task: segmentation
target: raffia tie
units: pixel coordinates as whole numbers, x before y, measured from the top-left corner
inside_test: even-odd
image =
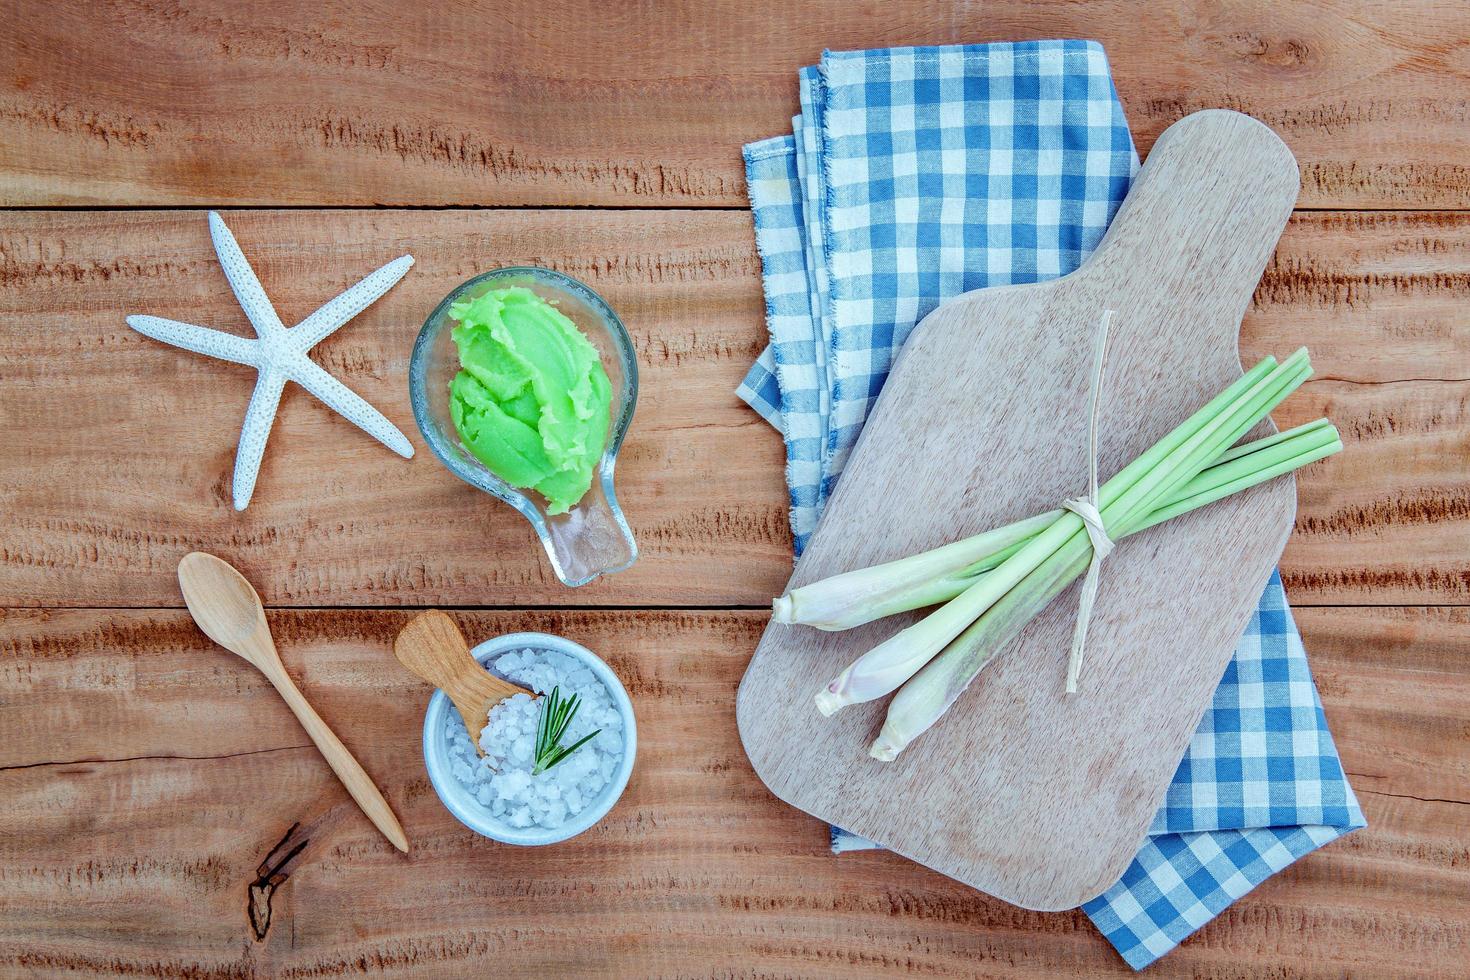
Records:
[[[1090,379],[1088,452],[1089,468],[1088,495],[1084,498],[1069,499],[1062,504],[1063,508],[1076,514],[1083,522],[1092,546],[1092,557],[1083,582],[1066,676],[1066,693],[1076,693],[1079,673],[1084,653],[1089,621],[1098,590],[1102,563],[1114,548],[1114,543],[1107,533],[1099,508],[1097,430],[1098,406],[1106,352],[1108,331],[1113,311],[1104,309],[1099,322],[1095,342],[1095,355]]]

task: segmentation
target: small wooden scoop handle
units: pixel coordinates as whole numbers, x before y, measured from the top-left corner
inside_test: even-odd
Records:
[[[489,707],[520,692],[535,697],[534,693],[491,674],[471,656],[468,644],[452,619],[442,611],[428,610],[413,618],[399,634],[394,644],[394,654],[405,667],[425,681],[444,691],[456,706],[479,752],[478,735],[485,724]]]
[[[327,762],[364,813],[398,850],[405,853],[410,849],[404,830],[387,802],[371,778],[323,719],[319,716],[283,669],[265,671],[266,675],[316,745]]]

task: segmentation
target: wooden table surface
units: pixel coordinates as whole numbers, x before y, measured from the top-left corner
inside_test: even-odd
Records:
[[[1470,9],[1458,0],[1274,2],[1270,0],[903,2],[375,2],[5,0],[0,13],[0,712],[0,975],[447,976],[1125,975],[1129,972],[1081,913],[1026,913],[883,852],[832,857],[824,825],[775,801],[751,772],[734,729],[733,693],[791,563],[779,438],[732,394],[763,342],[762,299],[738,147],[789,127],[797,69],[830,48],[1067,36],[1101,39],[1141,149],[1181,114],[1221,105],[1257,115],[1284,136],[1302,164],[1300,204],[1242,328],[1246,358],[1309,344],[1320,372],[1278,416],[1287,425],[1325,412],[1341,427],[1347,451],[1301,473],[1299,522],[1281,566],[1336,739],[1371,826],[1300,861],[1235,904],[1150,971],[1150,976],[1463,976],[1470,954]],[[555,583],[525,521],[440,469],[414,430],[406,389],[408,347],[430,306],[475,272],[518,262],[548,265],[588,281],[622,313],[636,344],[644,387],[617,479],[643,555],[634,569],[575,592]],[[636,700],[642,738],[634,781],[608,820],[570,843],[535,851],[480,840],[449,817],[428,786],[418,751],[425,688],[391,659],[390,640],[416,607],[448,607],[472,639],[528,628],[568,635],[605,655]],[[418,264],[402,283],[314,354],[412,436],[420,455],[398,460],[296,388],[287,390],[251,508],[237,515],[227,494],[236,439],[254,373],[155,344],[123,325],[133,311],[245,330],[209,243],[203,208],[220,207],[288,323],[390,258],[411,251]],[[371,828],[259,674],[208,643],[183,612],[174,567],[193,548],[232,560],[258,585],[289,671],[384,788],[414,843],[403,857]]]

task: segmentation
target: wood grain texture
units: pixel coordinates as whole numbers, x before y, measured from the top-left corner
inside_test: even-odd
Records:
[[[753,658],[739,694],[740,737],[757,772],[778,798],[1015,905],[1042,910],[1074,909],[1114,884],[1136,855],[1290,531],[1295,505],[1293,481],[1265,483],[1158,528],[1107,558],[1091,622],[1079,694],[1066,696],[1063,681],[1077,617],[1078,591],[1070,588],[1032,619],[968,692],[894,762],[877,763],[868,752],[890,706],[886,696],[821,717],[811,698],[857,659],[920,619],[919,612],[836,633],[772,622]],[[1213,110],[1188,116],[1163,134],[1096,252],[1074,274],[1051,282],[976,291],[945,302],[919,324],[901,352],[788,588],[919,553],[1045,510],[1087,492],[1089,375],[1102,311],[1114,310],[1097,415],[1098,471],[1113,475],[1240,377],[1239,321],[1292,210],[1298,175],[1289,151],[1269,129],[1241,114]]]
[[[602,654],[625,681],[640,716],[640,753],[628,791],[604,823],[564,846],[531,850],[493,845],[459,826],[436,800],[420,762],[420,725],[429,690],[394,661],[389,647],[409,612],[288,610],[268,614],[288,670],[382,785],[416,845],[402,857],[361,816],[260,674],[210,644],[181,611],[9,611],[0,619],[0,921],[0,973],[27,976],[462,976],[482,972],[569,976],[1132,976],[1080,913],[1026,913],[888,853],[830,855],[825,827],[770,797],[751,770],[735,739],[734,690],[766,619],[760,612],[588,612],[454,613],[471,641],[524,628],[563,634]],[[1470,696],[1470,613],[1463,609],[1305,610],[1299,617],[1330,720],[1371,825],[1269,879],[1150,970],[1157,977],[1455,976],[1470,945],[1470,741],[1462,711]]]
[[[1297,337],[1311,348],[1318,375],[1276,415],[1278,423],[1291,426],[1326,413],[1343,433],[1346,451],[1300,475],[1297,528],[1283,558],[1282,571],[1293,604],[1467,603],[1470,595],[1470,479],[1470,317],[1470,215],[1374,213],[1298,213],[1266,271],[1242,330],[1242,354],[1247,360],[1293,347]]]
[[[283,700],[362,811],[399,851],[408,852],[409,844],[400,823],[372,779],[300,691],[284,667],[274,643],[258,594],[235,568],[214,556],[197,552],[186,555],[179,565],[179,581],[190,615],[206,636],[227,651],[240,657],[263,674]]]
[[[522,628],[564,633],[607,655],[628,685],[646,730],[631,788],[610,819],[580,840],[532,854],[474,839],[441,809],[423,775],[416,734],[427,693],[388,654],[407,610],[270,611],[287,667],[404,814],[416,852],[401,859],[359,814],[263,678],[210,645],[179,609],[4,609],[16,606],[176,607],[176,561],[199,546],[238,560],[272,605],[761,605],[791,569],[779,439],[730,393],[763,342],[761,296],[737,146],[788,129],[798,69],[829,48],[1086,35],[1104,42],[1139,148],[1188,111],[1220,105],[1255,114],[1284,136],[1302,164],[1301,203],[1312,208],[1436,209],[1470,207],[1470,8],[1455,1],[1273,0],[789,2],[776,9],[728,0],[650,4],[467,0],[457,3],[6,0],[0,25],[0,205],[595,205],[737,209],[725,212],[273,212],[227,216],[288,322],[402,250],[420,258],[406,281],[315,353],[416,440],[404,389],[408,343],[433,302],[469,274],[516,261],[552,265],[592,283],[623,315],[637,344],[644,388],[618,479],[644,554],[635,569],[575,592],[554,582],[524,521],[444,474],[425,454],[406,464],[288,388],[254,506],[239,517],[228,507],[229,472],[251,373],[147,342],[122,326],[127,312],[152,312],[243,330],[199,213],[0,213],[0,975],[323,976],[1131,976],[1082,915],[1019,911],[888,853],[830,857],[824,828],[766,794],[736,744],[733,692],[766,617],[757,611],[455,612],[474,639]],[[1268,880],[1150,970],[1149,977],[1460,976],[1470,953],[1469,621],[1466,608],[1304,608],[1304,604],[1470,604],[1470,214],[1410,211],[1298,213],[1266,273],[1241,333],[1247,359],[1309,344],[1320,372],[1278,422],[1332,413],[1349,450],[1301,474],[1299,520],[1282,566],[1330,717],[1371,825]]]
[[[252,372],[153,343],[123,325],[128,312],[153,312],[228,329],[249,330],[210,249],[205,218],[194,212],[0,214],[0,418],[7,421],[0,476],[0,605],[178,606],[174,566],[191,549],[224,555],[257,584],[267,605],[484,604],[765,604],[790,575],[790,542],[778,436],[732,394],[764,340],[758,267],[748,215],[722,212],[289,212],[234,213],[227,216],[282,315],[293,323],[374,265],[409,250],[419,262],[400,286],[313,352],[316,359],[384,411],[421,449],[414,461],[399,460],[293,387],[287,388],[252,507],[236,515],[227,499],[234,449],[253,378]],[[1242,355],[1250,361],[1307,344],[1319,373],[1277,416],[1285,426],[1327,413],[1343,431],[1347,451],[1300,473],[1298,524],[1282,566],[1294,604],[1470,603],[1470,329],[1470,214],[1297,213],[1269,265],[1242,327]],[[408,349],[422,319],[451,287],[486,268],[523,261],[550,265],[590,282],[621,313],[635,340],[642,376],[640,403],[618,470],[618,486],[643,554],[635,568],[581,589],[565,590],[552,576],[529,527],[517,514],[449,476],[423,449],[405,394]]]
[[[1344,0],[1287,4],[1266,0],[1102,0],[999,0],[976,5],[933,0],[875,6],[834,0],[797,0],[772,9],[736,0],[594,5],[574,0],[479,0],[451,5],[331,0],[322,3],[137,0],[110,2],[9,0],[0,54],[0,200],[8,204],[487,204],[744,205],[739,144],[789,130],[799,66],[815,63],[821,50],[1056,37],[1092,37],[1105,44],[1134,135],[1145,149],[1168,124],[1196,109],[1227,106],[1257,116],[1283,135],[1302,164],[1302,202],[1315,207],[1465,207],[1470,204],[1469,8],[1456,0],[1394,4]]]
[[[668,604],[765,602],[787,577],[791,559],[779,437],[733,394],[762,343],[760,287],[748,215],[716,212],[699,220],[670,213],[397,212],[240,212],[226,217],[287,324],[391,256],[412,251],[416,268],[382,300],[316,348],[312,356],[385,413],[420,449],[413,461],[400,460],[293,386],[285,393],[251,508],[237,515],[227,501],[233,454],[254,374],[245,369],[162,346],[126,328],[124,314],[145,311],[228,329],[249,330],[211,251],[203,214],[11,214],[0,218],[0,417],[25,420],[0,456],[0,548],[6,573],[0,604],[177,605],[173,569],[186,551],[203,549],[227,558],[258,586],[267,604]],[[558,584],[529,525],[514,510],[451,476],[426,449],[412,419],[407,392],[408,353],[423,319],[452,287],[486,268],[523,263],[550,265],[590,283],[620,312],[634,340],[642,377],[638,410],[619,458],[617,486],[643,555],[634,568],[575,591]]]

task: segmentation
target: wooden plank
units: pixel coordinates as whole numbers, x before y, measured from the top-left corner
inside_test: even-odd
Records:
[[[761,612],[537,612],[455,614],[471,640],[522,628],[562,633],[602,653],[627,684],[640,716],[640,755],[627,794],[603,825],[564,845],[531,851],[493,845],[460,828],[437,802],[421,769],[418,731],[428,690],[394,662],[388,648],[407,611],[273,611],[269,618],[289,671],[383,787],[414,844],[402,858],[366,823],[260,675],[207,642],[179,611],[11,611],[0,614],[0,834],[0,972],[45,975],[334,975],[367,971],[395,976],[548,975],[874,974],[1067,976],[1131,975],[1080,913],[1025,913],[889,854],[829,855],[825,828],[768,796],[737,747],[734,690],[765,619]],[[1453,976],[1470,948],[1470,735],[1461,716],[1470,693],[1470,611],[1439,609],[1307,610],[1299,615],[1330,719],[1371,826],[1310,856],[1249,894],[1155,967],[1158,976]]]
[[[1470,665],[1465,658],[1465,647],[1470,641],[1470,609],[1441,607],[1432,609],[1399,608],[1365,609],[1315,608],[1295,610],[1330,724],[1356,788],[1364,795],[1470,800],[1470,726],[1466,725],[1465,706],[1470,703]]]
[[[1281,563],[1289,594],[1295,604],[1352,604],[1467,603],[1470,592],[1470,476],[1463,465],[1470,447],[1470,324],[1464,314],[1470,295],[1470,219],[1464,214],[1297,213],[1264,276],[1242,330],[1242,357],[1247,361],[1309,345],[1318,376],[1276,414],[1278,425],[1294,425],[1326,414],[1343,432],[1346,451],[1300,474],[1297,526]]]
[[[1298,604],[1392,604],[1408,600],[1463,604],[1470,600],[1470,475],[1465,466],[1470,436],[1470,383],[1407,381],[1373,386],[1326,381],[1309,384],[1276,414],[1280,425],[1294,425],[1325,415],[1342,430],[1345,451],[1301,473],[1296,530],[1283,555],[1281,567],[1290,597]]]
[[[1242,357],[1249,362],[1309,342],[1318,379],[1367,384],[1425,380],[1470,381],[1470,332],[1463,312],[1470,297],[1470,221],[1465,214],[1439,212],[1297,212],[1258,287],[1242,331]]]
[[[1334,0],[1311,4],[1174,0],[1144,8],[1126,1],[1004,0],[973,6],[930,0],[871,8],[802,0],[771,9],[734,0],[652,7],[559,0],[504,0],[420,6],[330,0],[307,7],[289,1],[108,4],[13,0],[0,52],[0,204],[661,204],[742,206],[739,146],[786,130],[796,106],[796,69],[815,62],[822,49],[1087,36],[1106,45],[1130,123],[1143,148],[1170,123],[1195,109],[1224,106],[1256,115],[1283,135],[1302,164],[1303,204],[1318,207],[1465,207],[1470,204],[1470,105],[1458,52],[1470,37],[1470,8],[1453,0],[1397,4]]]
[[[495,603],[678,604],[768,601],[788,575],[791,549],[778,436],[732,393],[762,344],[760,285],[748,214],[705,214],[696,225],[679,213],[400,212],[383,213],[243,213],[226,216],[286,322],[293,323],[377,265],[410,250],[416,268],[378,304],[316,348],[316,359],[409,432],[419,454],[405,463],[292,385],[284,397],[251,507],[238,515],[227,501],[234,451],[254,372],[160,345],[126,328],[124,314],[144,311],[249,332],[209,245],[203,213],[13,214],[4,217],[0,306],[9,325],[0,335],[0,416],[17,421],[0,462],[4,603],[178,605],[174,566],[191,549],[215,551],[243,570],[270,604]],[[586,281],[620,311],[634,338],[641,371],[640,403],[617,467],[620,496],[643,553],[635,568],[580,590],[567,590],[552,575],[529,525],[514,510],[452,477],[429,453],[413,422],[407,391],[407,357],[422,320],[451,288],[485,268],[523,263],[551,265]]]
[[[394,457],[295,388],[288,389],[251,508],[237,515],[228,504],[229,472],[253,373],[156,344],[125,327],[126,313],[149,312],[244,331],[247,327],[212,254],[202,213],[29,212],[0,215],[0,412],[8,440],[0,471],[0,605],[179,606],[174,567],[191,548],[217,551],[246,571],[269,604],[765,604],[784,584],[791,567],[780,440],[731,392],[763,343],[762,302],[748,215],[732,212],[286,212],[226,215],[285,319],[298,319],[379,263],[410,250],[419,264],[385,299],[317,348],[317,359],[388,414],[421,448],[412,462]],[[1282,566],[1293,601],[1325,604],[1470,602],[1470,478],[1462,464],[1470,436],[1470,333],[1463,314],[1470,291],[1470,215],[1300,213],[1293,219],[1241,330],[1247,360],[1307,343],[1323,380],[1310,382],[1277,419],[1291,425],[1326,411],[1342,428],[1349,450],[1301,474],[1298,528]],[[528,526],[514,512],[453,479],[426,453],[407,406],[405,361],[420,320],[453,285],[486,268],[520,262],[552,265],[593,284],[623,315],[638,345],[643,391],[617,479],[643,553],[635,568],[581,590],[566,590],[552,579]]]

